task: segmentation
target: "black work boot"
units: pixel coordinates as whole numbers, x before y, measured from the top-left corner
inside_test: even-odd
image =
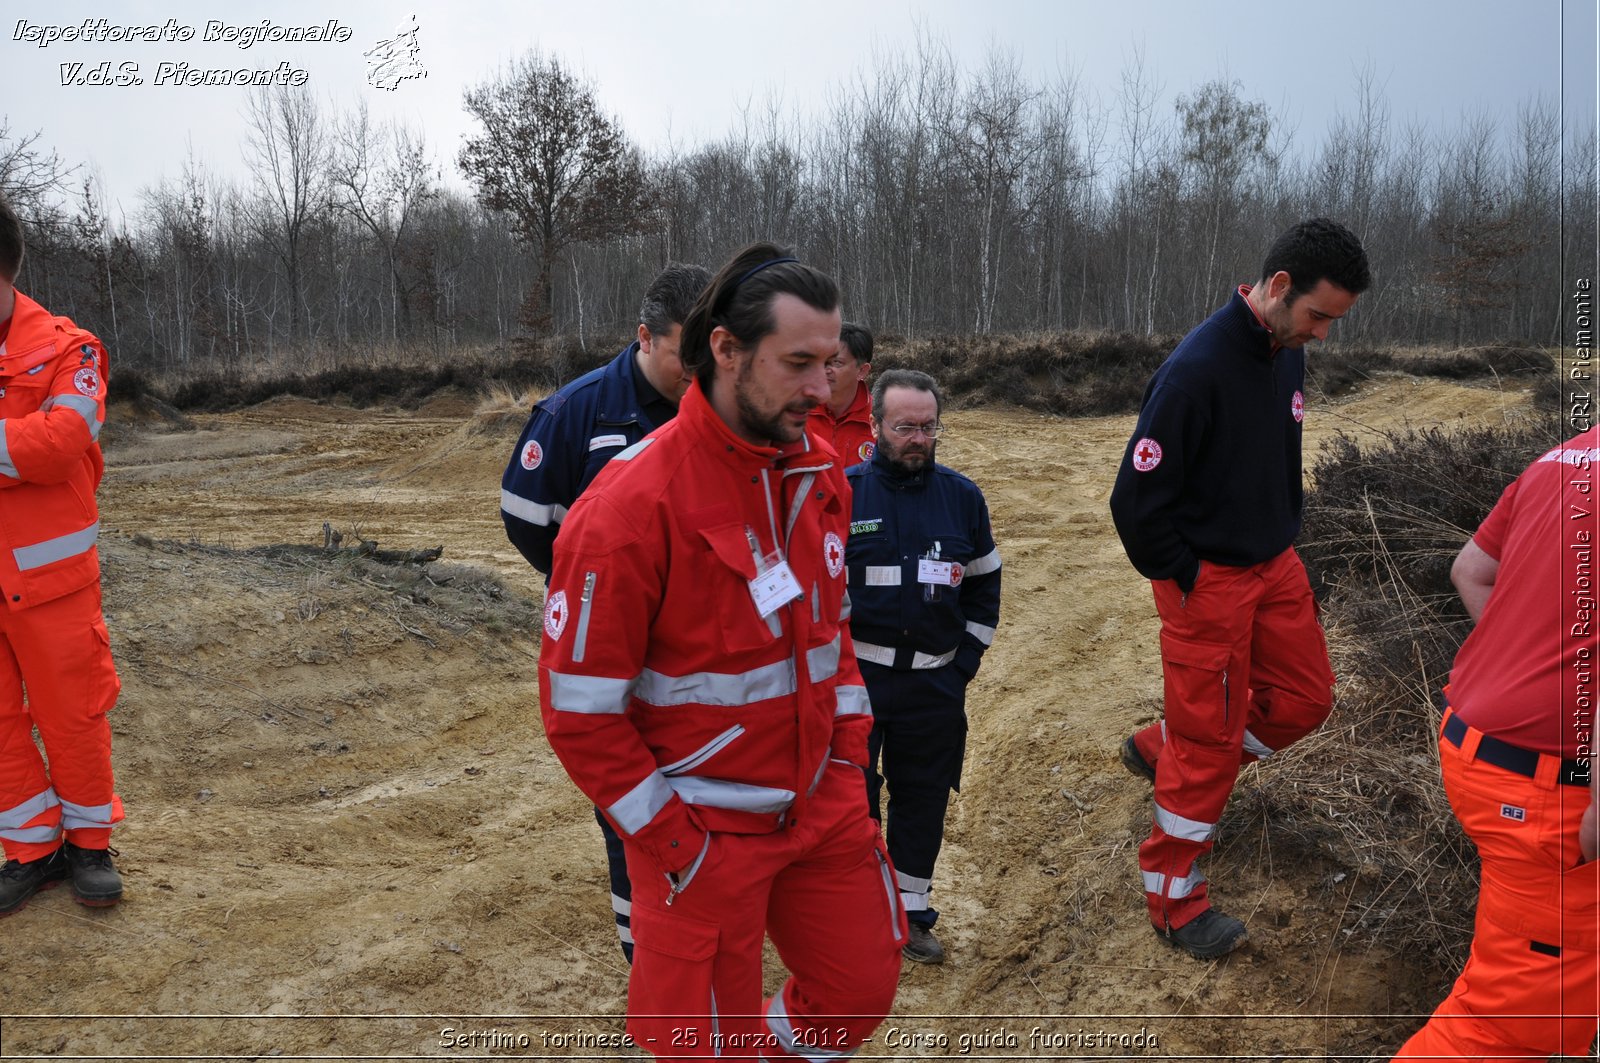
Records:
[[[52,888],[67,876],[68,868],[60,848],[45,856],[29,862],[9,860],[0,869],[0,917],[12,914],[24,907],[29,899],[39,890]]]
[[[111,863],[112,851],[107,848],[99,849],[81,848],[67,841],[63,847],[75,898],[80,904],[93,907],[104,907],[114,905],[121,899],[123,888],[122,878]]]
[[[1153,784],[1156,778],[1156,768],[1147,761],[1138,748],[1134,737],[1130,736],[1125,741],[1120,748],[1120,758],[1122,764],[1130,773],[1145,779]]]
[[[902,953],[905,959],[922,964],[942,964],[945,958],[945,951],[930,927],[914,923],[909,923],[909,939],[902,949]]]
[[[1157,929],[1158,935],[1171,944],[1188,952],[1196,958],[1206,960],[1218,958],[1231,952],[1247,941],[1247,931],[1242,921],[1208,908],[1193,920],[1180,927],[1166,931]]]

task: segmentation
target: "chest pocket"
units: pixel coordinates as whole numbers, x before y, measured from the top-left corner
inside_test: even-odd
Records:
[[[33,412],[41,406],[46,396],[51,379],[48,362],[54,351],[50,346],[21,355],[8,357],[0,362],[0,416],[15,416]]]
[[[741,652],[766,646],[781,635],[781,609],[769,619],[760,616],[749,590],[749,583],[757,575],[757,564],[744,523],[732,522],[700,528],[699,534],[708,549],[704,563],[705,585],[701,588],[703,600],[707,603],[707,623],[716,629],[724,649],[731,652]]]

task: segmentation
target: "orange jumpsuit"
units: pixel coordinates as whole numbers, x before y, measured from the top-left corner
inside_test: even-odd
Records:
[[[123,817],[121,802],[114,792],[110,756],[111,734],[106,715],[120,693],[102,613],[96,541],[100,524],[94,496],[104,469],[97,438],[105,416],[106,353],[97,338],[17,291],[14,311],[0,347],[0,664],[0,839],[7,858],[27,862],[58,849],[63,835],[82,848],[106,848],[112,825]],[[31,734],[36,726],[49,758],[49,773]]]

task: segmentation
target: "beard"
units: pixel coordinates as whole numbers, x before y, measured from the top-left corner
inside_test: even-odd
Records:
[[[891,442],[886,433],[879,433],[876,443],[879,453],[883,454],[891,469],[901,474],[915,474],[934,464],[936,449],[936,440],[919,437],[898,445]]]
[[[752,437],[770,440],[781,445],[797,443],[805,433],[805,416],[811,408],[809,404],[781,406],[776,411],[764,411],[756,403],[750,381],[750,370],[754,360],[753,356],[747,356],[734,381],[734,396],[742,428]],[[783,417],[787,413],[797,413],[802,417],[798,425],[791,424]]]

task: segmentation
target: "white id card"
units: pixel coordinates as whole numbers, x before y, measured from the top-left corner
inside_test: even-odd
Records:
[[[754,579],[749,581],[748,587],[760,615],[763,619],[803,594],[802,590],[789,564],[784,560],[763,571]]]
[[[945,561],[938,561],[927,558],[920,558],[918,565],[918,583],[942,586],[949,586],[953,584],[953,563]]]

